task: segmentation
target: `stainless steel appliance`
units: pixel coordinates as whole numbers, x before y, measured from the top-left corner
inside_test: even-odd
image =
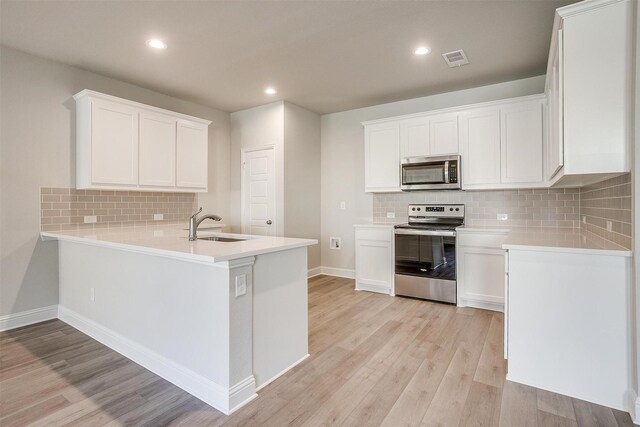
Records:
[[[452,204],[435,205],[431,204],[410,204],[408,210],[409,223],[395,225],[395,294],[456,304],[457,297],[456,262],[456,227],[464,224],[464,205]]]
[[[461,189],[460,169],[461,159],[459,155],[453,155],[449,156],[408,157],[401,160],[401,190],[405,191],[426,190],[451,189]]]

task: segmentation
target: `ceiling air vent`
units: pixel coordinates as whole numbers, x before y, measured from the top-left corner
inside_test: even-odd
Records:
[[[469,62],[463,50],[454,51],[442,54],[442,55],[449,67],[453,67],[465,65],[469,63]]]

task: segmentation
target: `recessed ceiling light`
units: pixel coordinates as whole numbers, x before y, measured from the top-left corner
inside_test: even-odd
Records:
[[[269,95],[274,95],[278,92],[277,91],[276,89],[272,87],[267,87],[264,92]]]
[[[425,55],[429,53],[430,52],[429,48],[422,46],[423,47],[418,47],[418,48],[414,50],[414,54],[417,55]]]
[[[166,43],[158,39],[151,39],[147,41],[147,45],[150,47],[157,49],[166,49],[167,47]]]

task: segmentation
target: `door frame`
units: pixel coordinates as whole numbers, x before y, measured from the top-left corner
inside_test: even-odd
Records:
[[[274,188],[274,219],[276,222],[275,227],[274,236],[279,236],[278,232],[280,227],[279,221],[277,220],[278,216],[278,208],[277,197],[278,193],[277,186],[276,165],[276,146],[273,144],[269,144],[253,147],[245,147],[241,148],[241,160],[240,164],[241,180],[240,196],[241,198],[241,232],[246,235],[246,223],[245,225],[246,217],[245,186],[245,162],[247,153],[258,151],[271,150],[273,154],[274,168],[274,179],[275,183]]]

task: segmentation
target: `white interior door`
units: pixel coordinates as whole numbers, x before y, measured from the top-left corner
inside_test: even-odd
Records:
[[[242,223],[243,233],[248,234],[272,236],[276,235],[275,213],[276,207],[274,151],[273,147],[243,152],[242,169],[243,176],[242,197],[243,206],[242,213]]]

